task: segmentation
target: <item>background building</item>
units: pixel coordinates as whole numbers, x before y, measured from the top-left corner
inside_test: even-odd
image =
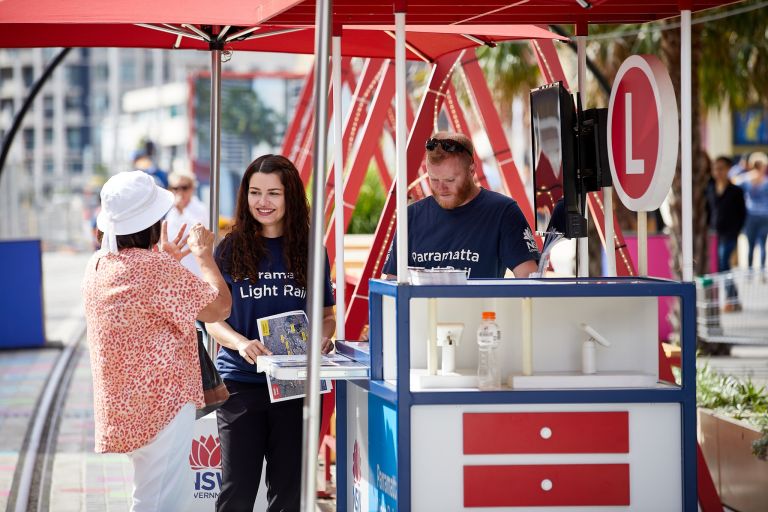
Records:
[[[131,167],[132,154],[146,138],[156,142],[158,166],[170,170],[176,159],[184,160],[187,156],[191,126],[187,119],[187,101],[190,79],[210,69],[210,54],[206,52],[129,49],[72,49],[41,90],[27,114],[11,148],[0,183],[0,238],[39,236],[49,245],[72,244],[87,245],[89,238],[86,220],[97,203],[98,186],[111,174]],[[47,49],[0,49],[0,134],[4,137],[34,82],[42,73],[46,65],[61,50]],[[223,66],[224,72],[285,71],[305,72],[311,63],[307,57],[238,52]],[[225,159],[228,150],[223,141],[222,152]],[[284,109],[288,104],[280,99],[279,103]]]

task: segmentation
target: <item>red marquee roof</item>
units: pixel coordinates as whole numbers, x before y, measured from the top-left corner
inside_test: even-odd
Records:
[[[250,26],[267,23],[273,25],[314,25],[315,0],[217,0],[213,2],[190,0],[82,0],[74,1],[50,0],[1,0],[0,5],[0,24],[32,23],[53,24],[121,24],[144,23],[186,23],[198,25],[221,25]],[[397,0],[405,3],[408,24],[427,25],[446,25],[469,24],[476,25],[610,23],[639,23],[677,16],[683,6],[696,11],[735,3],[739,0],[482,0],[471,0],[463,2],[440,0]],[[393,0],[333,0],[333,23],[348,25],[385,25],[393,23]]]
[[[178,39],[175,35],[137,25],[120,23],[114,24],[0,24],[0,47],[118,47],[171,49]],[[438,57],[454,51],[502,41],[518,39],[562,39],[546,29],[530,25],[509,25],[505,26],[466,26],[461,29],[441,26],[408,27],[406,38],[407,44],[406,59],[433,61]],[[232,41],[227,47],[237,51],[253,51],[310,54],[314,52],[314,27],[263,26],[249,35],[266,36],[252,39]],[[394,51],[393,26],[358,26],[345,27],[342,37],[342,56],[390,58]],[[185,37],[178,48],[205,50],[209,49],[208,42]]]
[[[683,5],[694,11],[702,10],[737,2],[718,0],[583,0],[582,4],[589,7],[585,8],[576,0],[472,0],[461,2],[441,0],[406,0],[407,23],[436,25],[475,24],[571,24],[640,23],[678,16]],[[333,0],[333,23],[350,24],[393,24],[393,2],[389,0]],[[315,0],[305,0],[269,18],[270,23],[296,25],[314,23]]]
[[[205,26],[231,26],[228,36],[244,28],[259,26],[249,37],[294,27],[302,30],[266,37],[232,41],[230,45],[236,50],[300,53],[313,53],[315,0],[218,0],[214,2],[191,0],[79,0],[72,2],[57,0],[1,0],[0,5],[0,47],[114,47],[171,48],[178,43],[177,36],[136,25],[140,23],[190,32]],[[554,34],[531,25],[645,22],[679,15],[680,3],[671,0],[479,0],[464,3],[442,0],[408,0],[407,5],[407,58],[433,60],[439,55],[480,44],[515,39],[555,38]],[[391,33],[393,21],[393,0],[333,0],[333,24],[343,27],[342,52],[346,56],[391,57],[394,47]],[[693,11],[734,3],[720,0],[684,0]],[[185,36],[178,47],[185,49],[208,49],[208,43]]]

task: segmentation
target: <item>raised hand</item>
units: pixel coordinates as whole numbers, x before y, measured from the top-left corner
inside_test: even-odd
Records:
[[[158,244],[159,249],[169,254],[178,261],[182,259],[190,253],[190,249],[186,247],[186,240],[183,240],[186,223],[181,226],[179,231],[172,241],[168,239],[167,224],[167,220],[162,222],[160,242]]]

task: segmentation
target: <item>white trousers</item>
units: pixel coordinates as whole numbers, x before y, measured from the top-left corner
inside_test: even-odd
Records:
[[[187,402],[173,420],[148,444],[128,454],[133,464],[134,474],[133,502],[131,512],[184,512],[188,509],[192,493],[190,475],[188,464],[191,442],[194,430],[195,408],[193,404]]]

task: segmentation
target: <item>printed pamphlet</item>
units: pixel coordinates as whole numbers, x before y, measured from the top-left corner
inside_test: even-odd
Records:
[[[304,311],[297,310],[261,318],[257,320],[260,341],[275,355],[301,355],[306,354],[309,337],[308,319]],[[305,393],[305,380],[281,380],[273,378],[267,373],[267,380],[271,403],[275,402],[304,397]],[[328,393],[332,389],[331,380],[322,380],[320,393]]]

